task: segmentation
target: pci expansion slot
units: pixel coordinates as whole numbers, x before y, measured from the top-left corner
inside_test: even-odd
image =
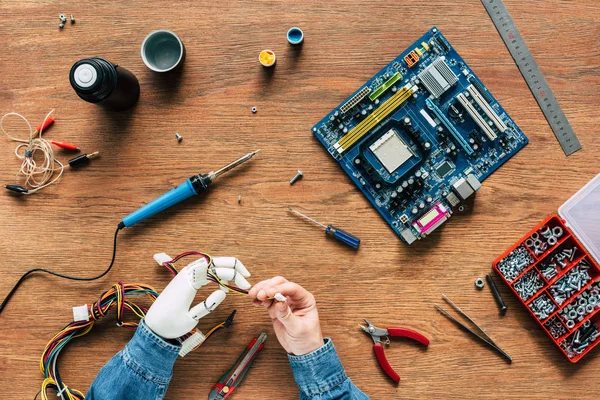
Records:
[[[502,133],[506,132],[507,127],[497,114],[495,112],[490,105],[473,85],[468,85],[467,90],[471,95],[476,102],[498,129]]]
[[[426,103],[427,107],[432,110],[441,123],[445,126],[455,139],[468,155],[472,155],[474,152],[473,148],[468,143],[456,129],[453,124],[449,121],[442,111],[433,102],[430,98],[426,98]]]
[[[494,141],[497,137],[496,133],[493,130],[481,116],[470,102],[463,93],[459,93],[456,98],[467,112],[475,122],[482,130],[490,140]]]

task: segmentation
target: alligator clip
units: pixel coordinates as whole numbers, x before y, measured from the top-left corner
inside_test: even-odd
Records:
[[[379,328],[374,326],[366,319],[363,320],[369,325],[367,326],[359,325],[363,331],[369,334],[374,342],[373,348],[378,362],[380,366],[389,377],[396,383],[400,382],[400,378],[390,365],[385,356],[384,349],[382,342],[382,338],[385,338],[384,345],[390,345],[390,337],[405,337],[418,342],[425,346],[428,346],[430,341],[426,337],[415,331],[409,329],[396,327],[390,327],[386,329]]]

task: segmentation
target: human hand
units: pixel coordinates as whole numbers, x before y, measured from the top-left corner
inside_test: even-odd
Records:
[[[173,339],[184,335],[197,326],[198,320],[210,313],[225,299],[227,289],[223,288],[215,291],[202,302],[190,308],[198,289],[210,282],[207,275],[208,264],[205,259],[201,258],[190,263],[178,273],[157,298],[148,311],[145,318],[146,325],[156,334],[166,339]],[[236,286],[242,289],[248,289],[252,286],[245,278],[251,275],[240,261],[233,257],[214,257],[212,270],[224,283],[233,280]],[[170,261],[171,257],[163,253],[154,255],[155,260],[161,265],[166,261]]]
[[[257,284],[250,290],[249,294],[254,300],[255,305],[267,308],[272,321],[277,338],[284,349],[289,353],[296,355],[303,355],[311,352],[319,348],[324,344],[318,313],[314,296],[298,284],[288,281],[282,277],[275,277]],[[286,301],[280,302],[270,299],[279,293],[286,297]]]

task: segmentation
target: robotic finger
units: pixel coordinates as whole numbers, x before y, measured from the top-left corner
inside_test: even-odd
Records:
[[[210,313],[218,307],[222,303],[226,296],[225,292],[221,290],[216,290],[202,302],[193,307],[189,310],[188,315],[196,321],[202,318]]]
[[[234,269],[240,273],[243,277],[247,278],[251,276],[251,275],[247,269],[242,263],[241,261],[234,257],[213,257],[213,263],[216,268],[227,268]]]
[[[214,271],[221,280],[226,282],[229,281],[234,281],[237,287],[241,289],[250,289],[251,285],[245,278],[237,269],[223,268],[215,268]]]

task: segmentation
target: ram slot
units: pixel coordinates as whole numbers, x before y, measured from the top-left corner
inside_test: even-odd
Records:
[[[378,108],[357,125],[334,145],[334,147],[340,154],[347,150],[378,124],[384,120],[387,116],[395,110],[409,98],[411,97],[414,92],[413,88],[410,87],[409,83],[399,90]]]
[[[469,114],[476,123],[488,137],[492,141],[498,138],[496,134],[468,100],[461,92],[456,97],[461,104]]]
[[[398,72],[395,73],[395,74],[373,92],[369,95],[369,99],[373,101],[376,99],[395,83],[400,79],[402,78],[402,75]]]
[[[450,132],[454,138],[469,156],[474,153],[474,151],[469,144],[460,134],[453,125],[444,114],[441,109],[440,110],[430,98],[426,98],[426,104],[433,112],[440,121]]]
[[[483,97],[477,89],[473,85],[469,85],[467,88],[468,91],[472,96],[480,107],[493,122],[496,126],[500,132],[506,131],[507,127],[497,114],[495,112],[489,104]]]

